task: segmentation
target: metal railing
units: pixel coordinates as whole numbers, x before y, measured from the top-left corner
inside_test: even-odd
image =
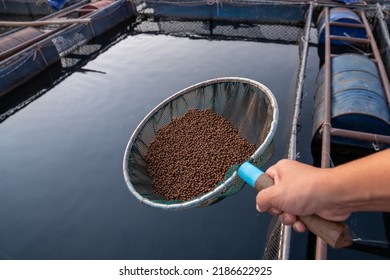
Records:
[[[369,44],[374,56],[374,61],[377,66],[387,102],[388,108],[390,108],[390,87],[387,75],[378,47],[369,24],[366,17],[365,10],[360,10],[358,14],[362,20],[362,24],[350,24],[335,22],[330,22],[329,15],[329,7],[324,7],[325,19],[325,60],[324,65],[325,69],[324,92],[324,111],[322,129],[321,164],[321,168],[326,168],[330,167],[331,139],[332,136],[337,136],[364,141],[370,141],[387,144],[390,144],[390,136],[363,132],[345,129],[333,128],[331,122],[331,107],[332,109],[331,87],[332,83],[331,76],[332,66],[331,68],[332,59],[335,55],[331,54],[331,41],[333,40],[357,43],[365,43]],[[330,26],[337,26],[358,28],[364,28],[368,37],[366,38],[349,37],[330,35]],[[327,246],[324,241],[317,237],[315,259],[327,259]]]

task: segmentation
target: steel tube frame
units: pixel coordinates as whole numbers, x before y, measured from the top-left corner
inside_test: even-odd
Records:
[[[329,168],[330,164],[330,160],[329,158],[330,154],[331,120],[330,112],[331,112],[331,66],[330,34],[329,15],[329,7],[325,7],[325,59],[324,94],[324,114],[323,118],[324,122],[322,126],[322,138],[321,161],[321,168]],[[316,243],[316,247],[315,258],[319,260],[327,259],[327,245],[321,238],[317,237]]]
[[[321,162],[321,168],[330,168],[331,136],[337,136],[372,142],[390,144],[390,136],[373,134],[362,132],[343,129],[332,128],[331,123],[331,87],[332,83],[331,78],[331,61],[332,57],[331,50],[331,40],[339,40],[357,43],[370,43],[371,48],[378,68],[388,105],[390,109],[390,86],[386,71],[377,45],[371,29],[367,20],[364,10],[360,10],[359,14],[363,22],[363,25],[367,33],[368,39],[350,37],[336,36],[330,35],[330,25],[349,26],[349,24],[329,23],[329,6],[324,6],[325,18],[325,60],[324,65],[325,69],[324,84],[324,113],[323,118],[324,122],[321,129],[322,133]],[[327,244],[317,236],[315,259],[327,259]],[[353,25],[350,27],[357,27],[361,28],[362,27],[359,23],[358,25]],[[379,5],[377,5],[377,10],[380,10]]]
[[[304,34],[301,39],[303,43],[303,47],[300,56],[300,65],[298,73],[295,98],[295,104],[294,111],[291,134],[290,138],[289,147],[288,158],[292,160],[296,160],[296,149],[298,128],[298,124],[303,93],[303,85],[305,77],[305,73],[307,61],[308,51],[310,39],[310,30],[312,21],[313,13],[313,4],[314,3],[310,2],[304,29]],[[282,250],[281,254],[278,258],[284,260],[289,259],[290,249],[291,230],[291,226],[282,226],[281,233],[283,240]]]
[[[331,135],[334,136],[344,137],[363,141],[375,142],[378,143],[389,144],[390,146],[390,136],[375,134],[356,131],[347,130],[343,129],[332,128],[331,131]]]

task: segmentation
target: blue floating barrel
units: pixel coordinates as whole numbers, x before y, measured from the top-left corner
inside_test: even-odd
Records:
[[[338,22],[349,23],[362,24],[361,20],[358,15],[351,10],[346,8],[336,7],[338,8],[333,8],[329,10],[329,22]],[[330,25],[330,35],[345,36],[350,37],[363,38],[367,38],[366,32],[364,28],[350,27],[334,26]],[[318,20],[317,27],[318,32],[319,36],[319,44],[325,44],[325,15],[324,10],[320,15]],[[331,40],[331,44],[338,45],[353,44],[353,43],[335,40]]]
[[[332,58],[331,79],[331,98],[332,102],[331,121],[332,127],[370,133],[385,135],[390,135],[390,121],[389,108],[386,101],[382,85],[376,64],[364,55],[354,54],[343,54],[336,57]],[[316,85],[317,85],[314,101],[313,134],[313,138],[319,137],[319,131],[323,123],[324,105],[324,92],[325,70],[324,65],[318,73]],[[351,140],[343,139],[341,144],[363,146],[356,140]]]

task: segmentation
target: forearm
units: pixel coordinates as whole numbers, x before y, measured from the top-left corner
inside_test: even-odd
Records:
[[[363,211],[377,211],[390,212],[390,149],[332,168],[317,168],[291,160],[282,160],[268,169],[267,174],[275,179],[275,185],[260,192],[256,199],[259,212],[269,211],[274,214],[283,213],[291,215],[307,215],[316,214],[325,219],[336,221],[344,221],[352,212]],[[284,224],[291,224],[294,222],[284,220]]]
[[[379,211],[390,212],[390,149],[386,150],[337,167],[330,172],[331,176],[330,180],[331,184],[330,190],[335,196],[339,203],[352,212],[359,211]]]

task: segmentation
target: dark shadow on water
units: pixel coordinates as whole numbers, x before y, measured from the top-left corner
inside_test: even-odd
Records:
[[[353,245],[347,248],[334,250],[330,248],[329,253],[329,259],[372,259],[381,258],[390,259],[390,214],[377,212],[352,213],[353,218],[348,219],[345,223],[349,226],[353,236],[354,241]],[[370,155],[376,151],[373,149],[351,146],[332,144],[330,157],[332,165],[336,166]],[[313,165],[318,167],[321,166],[321,143],[313,140],[312,145]],[[315,245],[316,239],[312,234],[309,240],[308,260],[315,258]]]

